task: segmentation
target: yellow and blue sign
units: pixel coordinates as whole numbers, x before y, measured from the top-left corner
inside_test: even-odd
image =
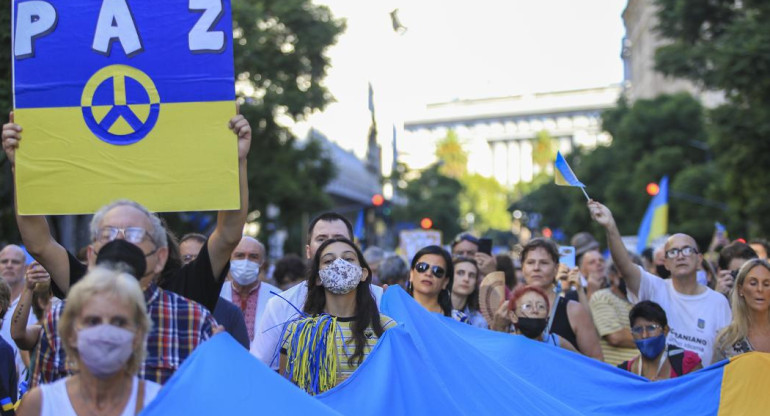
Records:
[[[235,103],[231,8],[228,0],[166,0],[157,2],[129,0],[15,0],[13,6],[13,73],[15,121],[23,127],[22,138],[16,157],[16,187],[19,214],[90,214],[108,202],[124,198],[135,200],[155,211],[185,211],[239,209],[237,138],[228,128],[228,121],[236,112]]]

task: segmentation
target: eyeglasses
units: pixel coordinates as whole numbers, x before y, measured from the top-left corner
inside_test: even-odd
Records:
[[[649,334],[655,332],[660,329],[662,328],[662,326],[657,324],[650,324],[652,325],[640,326],[634,326],[631,330],[632,334],[637,335],[642,335],[645,331]]]
[[[126,241],[135,244],[141,243],[148,234],[144,228],[138,227],[130,227],[122,228],[107,226],[101,228],[99,232],[99,242],[106,243],[115,240],[121,232],[122,233]]]
[[[537,302],[533,304],[529,303],[523,304],[519,306],[519,311],[524,314],[529,314],[539,312],[547,312],[547,308],[544,302]]]
[[[415,265],[415,269],[420,273],[425,273],[429,268],[434,276],[439,279],[444,277],[446,272],[444,268],[436,265],[431,266],[430,264],[424,262],[420,262]]]
[[[685,246],[681,248],[674,248],[670,249],[665,252],[665,257],[669,259],[675,258],[681,253],[685,257],[689,257],[694,254],[698,254],[698,251],[695,247]]]
[[[194,254],[188,254],[183,256],[182,257],[183,263],[187,264],[188,263],[196,259],[198,255]]]

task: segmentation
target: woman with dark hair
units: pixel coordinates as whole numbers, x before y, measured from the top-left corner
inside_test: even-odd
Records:
[[[641,301],[632,308],[629,314],[632,335],[641,355],[622,363],[618,367],[637,374],[652,381],[674,378],[702,368],[701,359],[696,353],[672,346],[666,346],[666,338],[669,332],[666,314],[660,305],[651,301]]]
[[[480,271],[475,260],[467,257],[461,257],[454,260],[453,264],[454,268],[454,279],[451,292],[451,298],[453,309],[452,313],[454,318],[464,322],[466,322],[476,327],[487,329],[488,326],[486,321],[479,309],[479,288],[477,283]]]
[[[419,304],[429,311],[443,314],[448,317],[452,316],[452,303],[449,289],[453,286],[453,280],[454,270],[451,256],[447,251],[437,245],[433,245],[421,248],[412,259],[411,269],[407,291]]]
[[[557,245],[551,240],[543,238],[534,238],[524,245],[521,255],[522,269],[527,285],[539,287],[547,296],[550,309],[548,325],[545,330],[546,334],[553,333],[558,335],[576,347],[581,354],[603,361],[603,356],[597,331],[592,320],[589,310],[579,302],[558,296],[555,291],[559,261],[559,254]],[[504,330],[507,326],[507,318],[495,319],[492,325],[495,330]]]
[[[284,330],[279,367],[282,374],[301,388],[313,395],[329,390],[350,376],[369,354],[383,332],[396,324],[392,319],[379,313],[375,300],[369,288],[372,273],[359,248],[346,238],[332,238],[323,242],[315,253],[308,277],[308,291],[303,310],[304,317],[289,323]]]

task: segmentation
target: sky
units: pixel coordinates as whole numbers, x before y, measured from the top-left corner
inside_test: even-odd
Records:
[[[621,43],[625,31],[621,16],[626,0],[314,0],[315,4],[328,6],[335,17],[346,19],[347,29],[327,52],[331,63],[324,83],[337,101],[292,127],[295,133],[303,138],[311,127],[320,131],[332,140],[361,157],[365,154],[370,117],[368,106],[368,82],[372,83],[380,142],[384,150],[389,146],[393,124],[400,134],[404,121],[424,110],[426,104],[466,98],[495,97],[535,92],[558,91],[611,85],[622,81],[623,67],[620,57]],[[398,18],[408,30],[399,35],[392,28],[390,12],[398,8]]]

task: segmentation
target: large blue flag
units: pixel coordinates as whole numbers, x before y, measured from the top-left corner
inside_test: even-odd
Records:
[[[483,330],[426,311],[400,288],[391,286],[383,296],[382,307],[384,313],[401,323],[387,331],[357,371],[334,389],[313,398],[251,356],[227,334],[220,334],[200,346],[166,385],[143,415],[265,414],[424,415],[612,415],[637,416],[658,414],[685,415],[766,415],[770,404],[766,390],[770,382],[770,353],[748,353],[676,379],[653,382],[587,357],[520,336]]]

